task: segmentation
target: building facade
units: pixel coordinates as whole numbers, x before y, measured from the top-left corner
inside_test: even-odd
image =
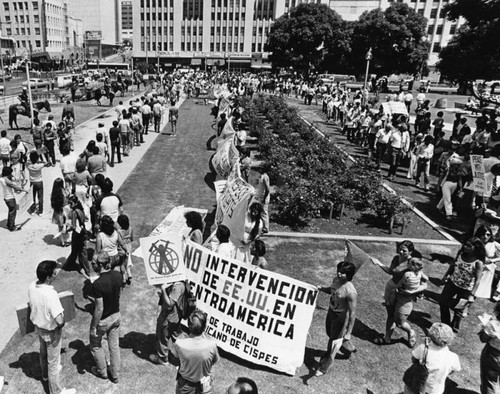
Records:
[[[134,57],[153,63],[164,63],[168,66],[202,66],[233,66],[237,68],[253,65],[257,67],[268,67],[266,60],[268,54],[263,50],[270,30],[274,21],[301,3],[325,4],[337,12],[345,20],[357,20],[363,12],[375,9],[385,9],[391,5],[392,1],[384,0],[316,0],[310,1],[290,0],[132,0]],[[436,63],[440,48],[446,45],[461,23],[447,21],[444,17],[444,0],[402,0],[428,19],[427,38],[430,43],[430,67]]]
[[[83,21],[83,31],[100,31],[102,38],[102,44],[115,45],[120,42],[121,31],[120,26],[120,0],[67,0],[69,14]]]
[[[45,63],[59,62],[76,57],[76,51],[69,48],[81,45],[81,40],[78,36],[82,34],[82,21],[71,17],[68,13],[68,0],[50,0],[22,1],[4,0],[1,7],[0,20],[1,31],[3,36],[14,38],[17,45],[16,56],[26,59],[30,59],[34,62]]]
[[[120,17],[119,15],[120,23],[120,37],[119,41],[123,43],[123,40],[131,40],[133,36],[133,9],[131,0],[121,0],[120,7]]]

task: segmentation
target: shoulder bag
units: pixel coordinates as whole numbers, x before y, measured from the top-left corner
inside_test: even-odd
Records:
[[[403,383],[411,389],[413,393],[418,394],[425,394],[425,387],[429,372],[426,362],[428,351],[428,343],[426,342],[423,354],[420,360],[418,360],[411,365],[405,372],[403,376]]]

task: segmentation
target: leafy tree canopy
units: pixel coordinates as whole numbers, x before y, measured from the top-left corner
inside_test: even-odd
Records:
[[[265,50],[272,52],[270,58],[275,66],[280,67],[294,66],[307,72],[311,66],[317,67],[322,61],[325,47],[336,47],[333,43],[338,41],[343,42],[345,34],[342,28],[344,23],[339,15],[324,4],[302,4],[301,4],[291,10],[290,15],[285,15],[277,19],[271,29]]]
[[[498,38],[500,34],[500,1],[484,0],[459,0],[446,6],[447,17],[453,21],[461,17],[465,18],[466,22],[459,30],[457,34],[451,39],[447,46],[442,49],[439,55],[440,59],[437,65],[443,76],[449,80],[463,84],[474,79],[500,79],[500,42]]]
[[[426,40],[426,32],[427,20],[412,9],[406,4],[397,3],[390,6],[384,11],[377,9],[363,13],[358,21],[354,23],[352,43],[351,64],[354,73],[359,74],[363,73],[365,68],[365,56],[370,47],[372,48],[371,72],[381,75],[395,73],[403,73],[416,74],[420,72],[428,58],[429,44]]]

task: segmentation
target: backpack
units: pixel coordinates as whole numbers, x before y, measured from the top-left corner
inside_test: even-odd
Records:
[[[176,303],[180,319],[188,319],[191,314],[196,310],[196,298],[192,291],[191,286],[188,280],[184,281],[185,290],[184,291],[184,295],[180,304]]]

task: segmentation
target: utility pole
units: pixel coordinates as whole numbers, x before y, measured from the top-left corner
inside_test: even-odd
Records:
[[[31,130],[33,127],[33,123],[34,117],[32,101],[31,86],[30,82],[29,67],[29,62],[26,62],[25,67],[26,65],[26,74],[28,91],[29,101],[30,110],[31,122]]]

